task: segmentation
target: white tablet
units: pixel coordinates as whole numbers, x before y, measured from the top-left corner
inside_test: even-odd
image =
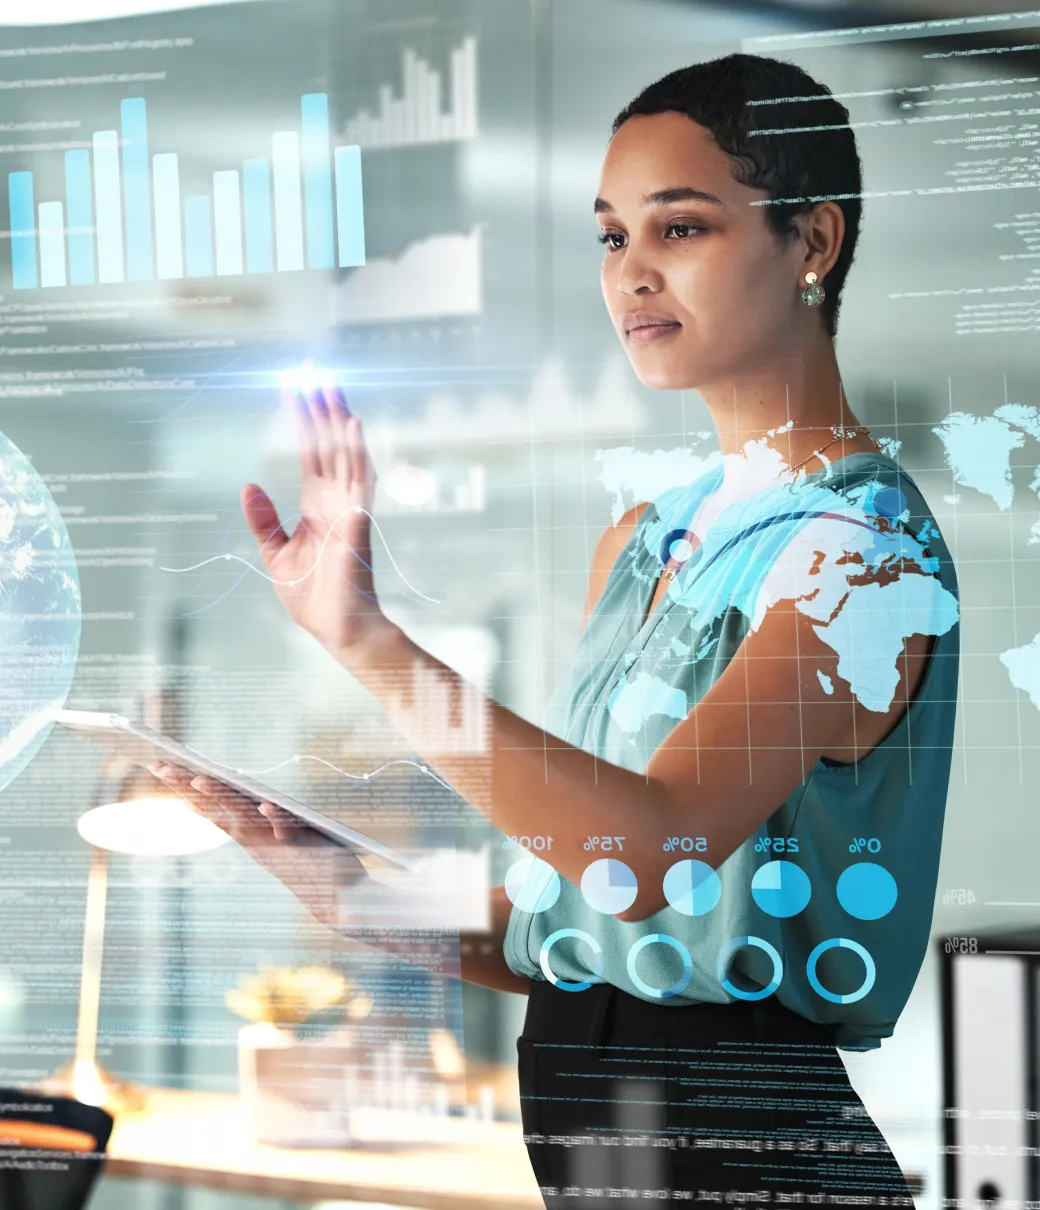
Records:
[[[417,864],[415,860],[372,838],[295,800],[152,729],[114,713],[58,709],[52,712],[53,719],[65,727],[84,735],[105,748],[144,768],[158,759],[213,778],[255,802],[271,802],[328,838],[342,844],[361,855],[373,855],[401,868],[412,869]]]

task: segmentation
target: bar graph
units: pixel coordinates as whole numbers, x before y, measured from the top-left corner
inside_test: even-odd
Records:
[[[176,279],[184,276],[183,244],[181,228],[181,195],[178,158],[174,153],[156,154],[153,159],[153,171],[155,223],[157,260],[157,274],[160,279]]]
[[[177,152],[160,151],[150,156],[147,100],[134,96],[121,100],[119,129],[95,131],[87,148],[65,152],[65,199],[38,197],[32,170],[7,174],[12,287],[16,290],[351,267],[366,264],[361,159],[359,145],[333,146],[327,93],[301,95],[298,127],[272,133],[269,155],[244,158],[239,165],[214,172],[210,182],[193,182],[210,190],[182,195],[185,177]]]
[[[186,270],[188,277],[207,277],[213,275],[213,247],[210,199],[208,195],[192,195],[185,198],[184,207]]]
[[[61,202],[48,202],[39,204],[40,268],[40,280],[42,286],[64,286],[66,282],[66,267],[65,263],[63,207]]]
[[[69,282],[74,285],[89,285],[95,282],[91,196],[91,172],[89,151],[84,149],[65,152],[65,173],[67,209],[69,269]]]
[[[126,232],[126,260],[127,276],[130,281],[150,280],[153,275],[152,238],[146,105],[144,98],[128,98],[121,101],[121,110]]]
[[[12,275],[14,288],[36,288],[38,279],[37,274],[36,231],[33,176],[30,171],[21,171],[8,174],[11,242],[12,246]]]
[[[344,131],[346,141],[364,148],[398,146],[474,138],[477,132],[476,79],[476,38],[468,35],[451,53],[451,66],[447,92],[449,107],[446,112],[442,107],[445,93],[443,76],[413,50],[407,48],[402,55],[403,96],[395,97],[390,86],[381,86],[379,112],[374,114],[365,107],[347,121]]]

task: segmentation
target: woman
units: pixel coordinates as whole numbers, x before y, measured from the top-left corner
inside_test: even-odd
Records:
[[[601,280],[609,314],[640,381],[655,388],[698,390],[714,418],[722,453],[697,479],[634,508],[600,538],[592,564],[583,638],[548,707],[545,731],[489,701],[491,764],[415,731],[400,670],[414,668],[463,690],[461,679],[411,642],[381,611],[372,581],[369,514],[375,478],[356,418],[336,389],[298,398],[306,526],[287,536],[266,494],[248,485],[242,505],[283,605],[378,701],[454,788],[506,833],[552,836],[551,866],[533,864],[524,886],[492,891],[494,946],[462,946],[465,979],[530,996],[524,1032],[518,1043],[525,1138],[547,1206],[670,1199],[911,1204],[906,1181],[849,1082],[837,1048],[873,1047],[890,1034],[917,975],[928,940],[949,769],[958,661],[956,582],[950,555],[919,491],[848,409],[833,344],[838,305],[859,229],[860,165],[845,109],[799,68],[764,58],[736,55],[674,72],[649,87],[616,118],[595,205],[605,248]],[[272,806],[257,811],[210,782],[164,766],[159,773],[294,889],[319,918],[331,920],[335,875],[327,848],[286,843],[299,835]]]

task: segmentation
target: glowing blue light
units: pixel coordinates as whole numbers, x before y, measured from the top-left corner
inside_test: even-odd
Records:
[[[337,386],[338,379],[337,370],[319,367],[307,359],[297,367],[282,371],[279,375],[279,385],[283,390],[300,392],[304,394],[309,394],[319,387],[329,391]]]

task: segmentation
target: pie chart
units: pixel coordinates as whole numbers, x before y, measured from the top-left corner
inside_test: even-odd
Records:
[[[663,880],[663,889],[669,905],[682,914],[689,916],[705,915],[717,905],[721,896],[721,883],[717,872],[707,863],[693,859],[685,859],[677,862],[668,869]]]
[[[898,897],[896,881],[889,871],[879,864],[861,861],[846,868],[837,881],[836,891],[839,902],[850,915],[862,920],[877,920],[888,914],[895,905]]]
[[[526,856],[511,864],[507,869],[503,880],[506,894],[512,904],[520,910],[534,914],[547,910],[555,904],[559,896],[561,887],[559,875],[548,863],[535,856]]]
[[[793,916],[802,911],[809,902],[811,891],[809,878],[800,867],[789,861],[777,860],[766,863],[757,870],[752,880],[752,895],[757,905],[769,915],[780,918]]]
[[[596,911],[606,914],[616,915],[626,910],[636,899],[638,887],[635,874],[625,863],[613,858],[605,858],[592,862],[585,870],[581,879],[581,890],[586,902]]]

